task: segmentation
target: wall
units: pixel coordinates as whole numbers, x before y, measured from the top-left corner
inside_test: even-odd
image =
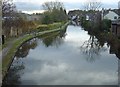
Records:
[[[117,24],[112,24],[111,31],[112,33],[119,37],[120,37],[120,23],[115,23]]]

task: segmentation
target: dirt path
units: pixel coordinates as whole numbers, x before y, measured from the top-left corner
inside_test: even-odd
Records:
[[[2,61],[2,59],[6,56],[10,49],[10,47],[11,49],[16,40],[18,40],[25,36],[26,35],[22,36],[21,36],[17,38],[12,39],[7,42],[7,46],[0,51],[0,61]]]

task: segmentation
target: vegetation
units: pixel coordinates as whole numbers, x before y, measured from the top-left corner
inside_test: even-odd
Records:
[[[42,23],[45,24],[50,24],[56,22],[62,22],[67,20],[68,18],[67,17],[66,10],[64,8],[62,3],[60,2],[56,2],[58,1],[54,2],[45,2],[43,5],[43,9],[46,10],[43,14]]]
[[[16,7],[13,3],[12,0],[2,0],[2,17],[7,17],[12,16],[10,17],[15,17]]]
[[[110,32],[111,25],[111,21],[107,19],[102,20],[101,23],[98,24],[85,19],[86,18],[82,18],[81,21],[82,19],[81,24],[83,28],[84,26],[85,30],[90,30],[96,32]]]
[[[109,32],[111,27],[111,20],[105,19],[103,20],[102,21],[101,31],[104,31]]]
[[[27,32],[29,32],[33,30],[33,28],[37,27],[36,26],[34,21],[29,21],[24,19],[17,10],[15,5],[14,5],[12,0],[3,0],[2,3],[3,4],[2,7],[2,19],[3,17],[2,24],[3,33],[6,37],[6,39],[9,37],[18,36]]]
[[[26,18],[21,15],[22,14],[18,12],[15,5],[13,4],[13,0],[3,0],[2,3],[3,4],[2,7],[2,13],[3,11],[2,16],[3,14],[2,19],[3,17],[2,23],[3,35],[5,35],[5,40],[6,42],[7,38],[19,37],[20,36],[28,33],[35,32],[36,28],[38,27],[37,31],[39,32],[40,31],[48,30],[60,27],[62,23],[63,25],[64,23],[62,22],[66,22],[67,18],[66,10],[64,8],[62,3],[60,2],[45,2],[43,5],[44,10],[47,10],[42,14],[35,14],[40,16],[42,17],[41,21],[34,21],[34,20],[32,21],[26,20]],[[39,23],[43,22],[42,23],[42,24]],[[48,24],[50,25],[45,25]],[[39,24],[39,28],[38,26]]]
[[[49,24],[39,25],[37,29],[38,32],[42,31],[55,29],[63,25],[61,24],[63,23],[59,22],[57,23]]]

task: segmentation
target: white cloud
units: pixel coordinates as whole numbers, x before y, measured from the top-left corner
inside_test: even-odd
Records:
[[[36,13],[43,13],[45,11],[43,10],[33,10],[29,11],[23,11],[21,12],[31,14]]]

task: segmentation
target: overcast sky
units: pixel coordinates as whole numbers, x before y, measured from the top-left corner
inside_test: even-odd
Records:
[[[54,0],[13,0],[16,5],[18,10],[29,13],[38,12],[43,12],[42,6],[41,6],[44,2],[49,1],[56,1]],[[62,2],[63,2],[64,5],[67,10],[68,11],[74,9],[83,9],[83,3],[84,5],[85,1],[89,1],[87,0],[58,0]],[[118,8],[118,1],[120,0],[98,0],[96,1],[101,1],[102,3],[102,8]]]

